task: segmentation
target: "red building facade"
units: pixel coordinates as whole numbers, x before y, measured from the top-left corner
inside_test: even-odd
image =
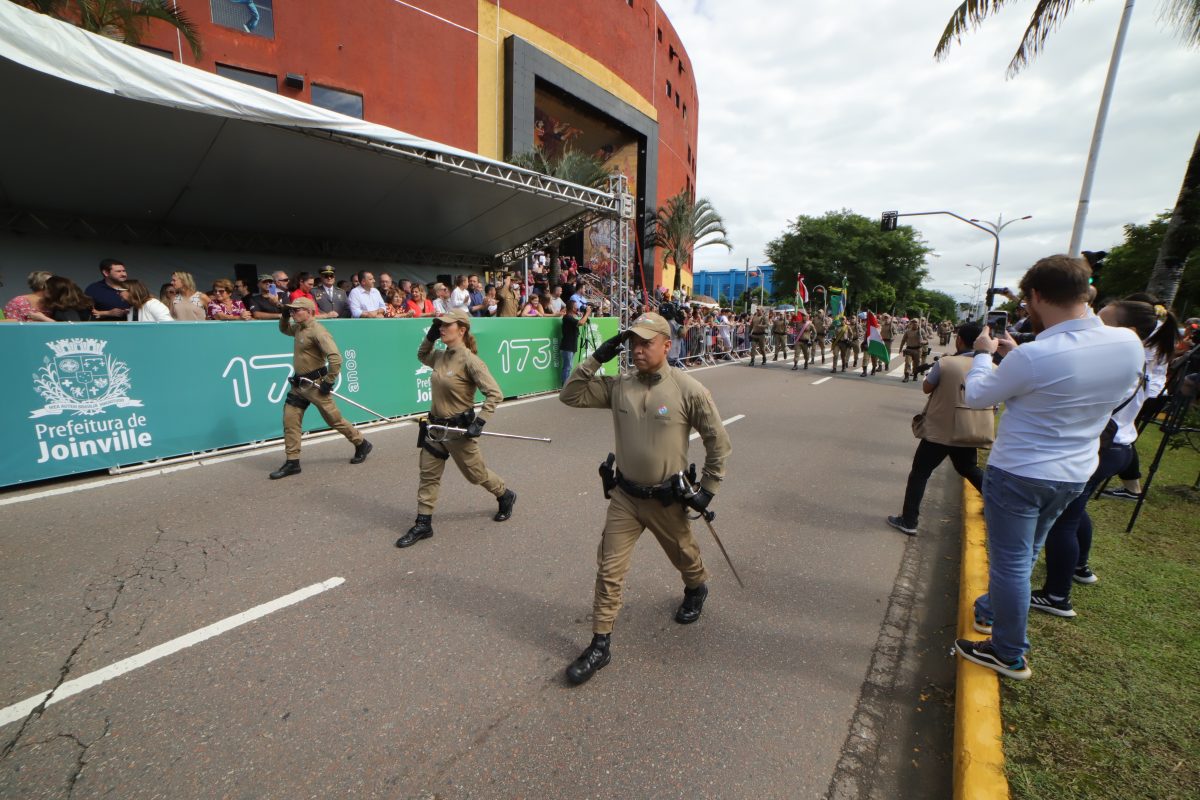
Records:
[[[690,57],[659,4],[646,0],[438,0],[334,2],[307,0],[178,0],[178,6],[199,29],[203,53],[198,61],[173,29],[154,22],[143,44],[165,56],[263,88],[496,159],[542,144],[583,149],[614,157],[635,188],[642,220],[679,191],[694,193],[697,159],[698,100]],[[673,275],[658,253],[646,267],[647,282],[670,285]],[[692,276],[686,271],[681,282],[690,289]]]

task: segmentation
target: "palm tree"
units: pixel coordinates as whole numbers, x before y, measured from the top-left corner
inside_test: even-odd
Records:
[[[186,13],[179,9],[176,4],[167,0],[16,0],[20,4],[39,12],[74,24],[88,31],[132,45],[138,45],[141,41],[145,26],[152,20],[164,21],[179,31],[188,43],[195,58],[199,59],[202,54],[199,32]]]
[[[734,248],[729,240],[723,219],[705,197],[694,202],[685,190],[669,199],[666,205],[659,208],[647,231],[648,244],[664,249],[664,260],[669,259],[674,266],[673,290],[678,291],[681,286],[682,270],[689,261],[694,250],[708,245],[725,245],[730,252]]]
[[[568,148],[556,157],[549,157],[540,147],[529,151],[514,154],[507,160],[515,166],[562,180],[591,188],[607,189],[607,183],[614,169],[606,164],[604,160],[588,154]],[[559,255],[563,239],[559,239],[548,245],[551,269],[550,286],[558,285],[561,273],[561,261]]]
[[[1168,306],[1174,301],[1189,256],[1200,247],[1200,138],[1190,159],[1166,235],[1159,251],[1147,290]],[[1008,66],[1007,75],[1013,77],[1040,53],[1047,39],[1074,7],[1077,0],[1038,0],[1022,40]],[[946,58],[953,43],[960,42],[963,34],[980,26],[985,18],[1013,0],[964,0],[952,15],[935,49],[935,59],[942,60]],[[1173,27],[1187,47],[1200,47],[1200,0],[1164,0],[1161,18]]]

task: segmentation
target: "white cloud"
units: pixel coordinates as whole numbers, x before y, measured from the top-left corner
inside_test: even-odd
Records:
[[[699,87],[698,193],[709,198],[725,218],[736,249],[706,248],[696,252],[698,269],[765,262],[764,246],[798,215],[848,208],[874,218],[885,210],[918,211],[943,210],[990,220],[1034,215],[1003,233],[998,285],[1012,284],[1037,257],[1067,250],[1095,116],[1123,3],[1110,0],[1078,5],[1035,62],[1012,81],[1004,72],[1034,5],[1033,0],[1008,7],[954,47],[947,62],[934,62],[932,51],[956,3],[903,0],[807,0],[803,2],[659,0],[686,47]],[[1124,223],[1144,221],[1173,206],[1200,123],[1200,51],[1184,49],[1160,23],[1155,2],[1137,6],[1126,44],[1099,160],[1083,249],[1106,249],[1120,241]],[[992,238],[947,216],[909,219],[941,256],[930,261],[931,286],[965,298],[977,273],[964,265],[992,261]]]

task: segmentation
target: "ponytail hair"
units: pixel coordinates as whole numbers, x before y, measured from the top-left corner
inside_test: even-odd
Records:
[[[469,326],[464,326],[460,323],[456,323],[464,329],[463,336],[463,344],[474,354],[478,355],[477,341],[470,331]]]
[[[1165,307],[1159,300],[1146,293],[1136,293],[1119,302],[1124,303],[1150,306],[1155,318],[1156,326],[1148,333],[1144,334],[1141,327],[1128,323],[1135,328],[1146,347],[1155,349],[1155,362],[1168,362],[1173,356],[1178,337],[1179,322],[1170,310]],[[1144,316],[1144,309],[1140,309],[1138,314]]]

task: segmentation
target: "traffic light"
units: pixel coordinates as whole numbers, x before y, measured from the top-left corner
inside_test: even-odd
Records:
[[[899,215],[897,211],[886,211],[882,213],[881,224],[881,230],[884,232],[890,232],[895,230],[897,226],[897,220]]]
[[[1105,260],[1108,254],[1107,251],[1084,251],[1081,254],[1087,261],[1092,270],[1092,274],[1089,280],[1089,285],[1097,285],[1101,275]]]

